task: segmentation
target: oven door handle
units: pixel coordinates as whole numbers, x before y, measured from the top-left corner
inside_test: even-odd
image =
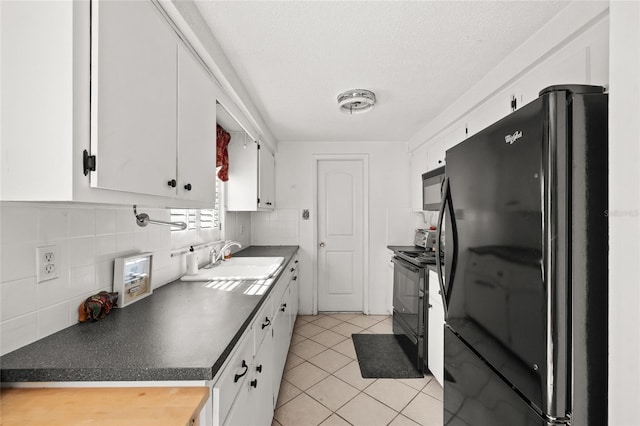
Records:
[[[392,262],[398,265],[415,273],[419,273],[420,269],[414,266],[407,262],[406,262],[394,257],[393,259],[392,257]]]

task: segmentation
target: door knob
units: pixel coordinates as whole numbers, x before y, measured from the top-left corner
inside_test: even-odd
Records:
[[[326,246],[325,245],[325,243],[324,242],[320,242],[319,246],[322,247]]]

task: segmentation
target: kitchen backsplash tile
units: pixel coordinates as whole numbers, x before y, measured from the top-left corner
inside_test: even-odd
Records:
[[[94,264],[96,259],[95,238],[95,236],[88,237],[74,238],[69,241],[69,249],[70,267],[73,268],[87,265]]]
[[[0,322],[0,332],[2,336],[0,340],[0,349],[2,354],[7,353],[33,342],[37,339],[37,331],[38,319],[37,312],[33,312],[28,314]]]
[[[158,287],[174,280],[184,273],[183,256],[171,257],[172,237],[170,229],[154,225],[137,227],[131,206],[90,206],[79,204],[12,203],[0,203],[1,244],[0,267],[0,353],[4,354],[76,323],[78,318],[78,306],[89,296],[103,290],[112,291],[114,258],[142,251],[153,251],[153,285]],[[57,265],[59,275],[56,279],[36,283],[36,248],[54,244],[58,247]],[[161,220],[170,220],[169,210],[165,209],[144,209],[151,217]]]
[[[251,213],[251,245],[298,245],[299,235],[298,209],[277,209],[272,212],[255,212]]]
[[[92,236],[96,235],[96,217],[95,210],[89,209],[71,209],[69,212],[69,220],[70,224],[69,229],[69,237],[79,237]]]
[[[112,259],[116,257],[117,247],[117,235],[99,235],[95,237],[96,261],[100,262],[108,259]]]
[[[117,233],[117,211],[114,209],[96,209],[95,215],[96,225],[96,235],[111,234]]]
[[[94,264],[90,265],[70,269],[69,287],[70,291],[69,296],[88,293],[97,289],[98,285],[96,281],[95,273],[96,269]]]
[[[22,243],[36,241],[38,238],[38,227],[34,225],[38,223],[38,213],[36,208],[30,206],[26,207],[8,206],[3,208],[0,217],[0,224],[2,231],[0,234],[0,240],[2,244],[9,244]]]
[[[114,265],[114,259],[98,262],[95,269],[96,281],[96,286],[107,291],[111,291],[113,283]]]
[[[66,273],[62,273],[59,278],[36,284],[37,304],[38,309],[42,309],[52,304],[61,302],[68,299],[73,296],[70,289],[68,268]]]
[[[131,232],[127,233],[121,233],[117,234],[117,251],[122,253],[129,251],[134,250],[134,234]]]
[[[134,225],[137,227],[135,224],[135,217],[130,209],[121,209],[117,211],[117,231],[119,234],[124,233],[129,233],[133,232]]]
[[[35,274],[35,256],[36,242],[25,243],[3,244],[1,248],[1,257],[0,282],[6,282],[26,278]]]
[[[38,313],[38,338],[42,338],[54,333],[68,326],[69,322],[69,301],[65,301],[65,302],[42,309]]]
[[[68,238],[69,234],[69,217],[67,209],[54,207],[43,207],[38,209],[38,224],[39,240],[42,242],[52,241],[61,239]],[[19,223],[19,226],[34,226],[31,224]]]
[[[0,286],[0,321],[26,314],[37,309],[36,288],[36,282],[35,277],[28,277],[30,278],[3,283]]]

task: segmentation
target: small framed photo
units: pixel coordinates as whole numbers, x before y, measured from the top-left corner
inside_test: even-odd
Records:
[[[114,267],[114,280],[113,291],[119,293],[117,308],[123,308],[145,297],[151,295],[152,291],[151,273],[152,269],[152,253],[141,253],[133,256],[115,258]]]

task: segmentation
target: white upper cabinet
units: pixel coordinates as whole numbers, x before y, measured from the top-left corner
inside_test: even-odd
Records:
[[[275,162],[273,153],[264,145],[260,145],[243,132],[231,133],[231,140],[228,146],[229,164],[229,180],[227,184],[227,211],[247,211],[272,210],[275,206]]]
[[[211,78],[181,42],[152,2],[95,2],[92,19],[95,36],[92,41],[95,53],[92,62],[92,155],[96,155],[97,169],[91,176],[92,186],[123,191],[193,200],[213,204],[215,195],[216,88]]]
[[[203,68],[183,46],[179,44],[178,51],[178,139],[177,196],[182,199],[205,201],[213,206],[215,200],[216,150],[216,87]]]
[[[427,147],[424,144],[412,152],[410,163],[410,173],[411,203],[411,207],[414,212],[423,210],[423,199],[422,178],[422,174],[427,171]]]
[[[176,179],[176,137],[177,73],[176,58],[178,45],[176,36],[156,7],[150,1],[122,2],[92,1],[92,82],[91,113],[92,117],[91,154],[96,156],[97,164],[96,171],[91,174],[91,185],[95,187],[162,196],[173,196],[176,190],[167,183]]]
[[[273,153],[264,146],[259,146],[259,183],[258,206],[260,208],[272,209],[275,208],[275,158]]]
[[[192,55],[156,3],[149,1],[93,1],[89,2],[0,2],[3,44],[2,55],[2,94],[1,199],[9,201],[71,201],[144,205],[148,206],[206,208],[212,205],[215,195],[215,135],[217,86],[206,70]]]

